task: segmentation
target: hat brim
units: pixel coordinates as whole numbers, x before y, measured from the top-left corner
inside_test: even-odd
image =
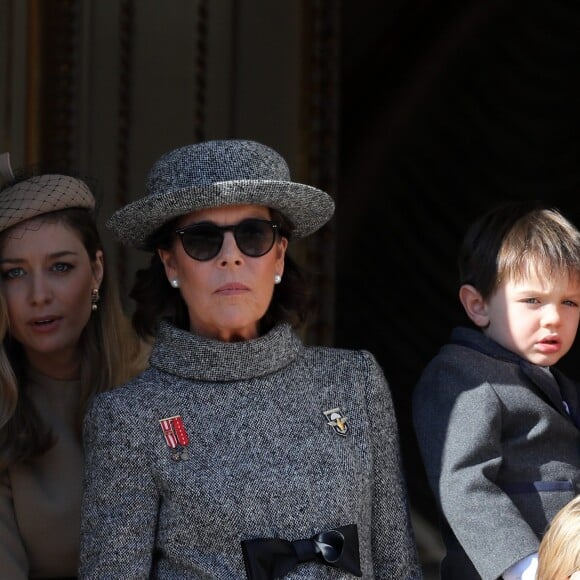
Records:
[[[146,196],[117,210],[106,223],[106,227],[112,231],[122,243],[144,250],[154,250],[147,245],[147,240],[156,230],[169,221],[180,216],[200,209],[234,205],[263,205],[279,211],[292,223],[292,238],[302,238],[315,232],[331,219],[335,206],[332,197],[325,192],[312,186],[289,181],[261,180],[233,180]]]

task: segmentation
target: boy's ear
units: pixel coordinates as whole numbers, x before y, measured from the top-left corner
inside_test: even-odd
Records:
[[[483,328],[487,327],[489,323],[489,318],[487,314],[487,310],[486,303],[477,289],[471,285],[465,284],[459,288],[459,298],[468,316],[476,326]]]

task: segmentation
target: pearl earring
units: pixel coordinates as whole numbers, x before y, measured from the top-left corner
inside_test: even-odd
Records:
[[[277,273],[274,277],[274,284],[280,284],[280,283],[282,280],[282,276],[278,274]]]
[[[91,309],[94,313],[98,308],[98,303],[100,299],[99,290],[98,288],[93,288],[91,294]]]
[[[179,283],[178,279],[172,279],[170,282],[171,286],[174,288],[179,288]]]

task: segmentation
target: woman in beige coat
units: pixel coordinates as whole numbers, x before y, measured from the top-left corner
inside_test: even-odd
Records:
[[[95,198],[84,181],[65,175],[42,174],[14,180],[4,155],[4,173],[10,179],[0,190],[0,332],[3,339],[0,345],[0,577],[12,580],[75,577],[78,565],[82,463],[80,428],[86,405],[92,396],[126,380],[144,366],[144,354],[123,313],[116,290],[108,274],[94,216]]]

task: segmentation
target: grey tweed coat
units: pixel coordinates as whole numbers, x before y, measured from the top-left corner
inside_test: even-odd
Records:
[[[276,537],[292,540],[308,538],[323,530],[352,523],[358,526],[363,579],[421,579],[402,472],[397,426],[388,385],[374,357],[368,352],[304,346],[289,326],[282,324],[258,339],[236,343],[224,343],[185,332],[163,322],[153,350],[149,369],[123,387],[96,397],[86,417],[84,433],[86,461],[82,514],[80,579],[245,579],[241,540],[262,537]],[[188,459],[174,460],[158,420],[180,415],[189,438]],[[302,563],[286,576],[290,579],[346,579],[354,576],[319,563]],[[343,437],[329,424],[324,412],[337,407],[346,418],[348,429]]]

